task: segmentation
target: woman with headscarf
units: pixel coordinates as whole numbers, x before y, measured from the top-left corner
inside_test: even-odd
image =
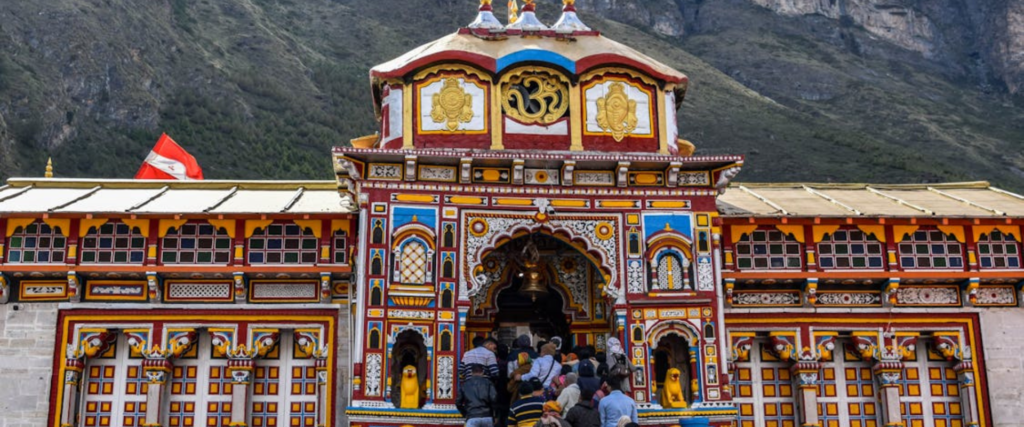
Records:
[[[561,417],[562,407],[555,401],[547,401],[543,407],[543,414],[540,419],[533,427],[573,427]]]
[[[524,334],[516,338],[510,352],[507,367],[509,378],[512,378],[512,373],[519,368],[519,355],[524,353],[528,355],[529,360],[535,360],[538,356],[531,346],[531,339],[529,335]]]
[[[621,342],[618,338],[612,337],[607,340],[608,352],[607,361],[609,369],[609,375],[615,376],[617,374],[623,381],[623,390],[628,392],[629,386],[631,382],[630,378],[637,369],[632,363],[630,359],[626,354]],[[625,364],[625,370],[621,366],[617,371],[616,366],[621,364]]]
[[[522,381],[520,380],[521,376],[529,372],[532,368],[532,361],[527,352],[519,352],[514,361],[510,361],[510,364],[515,362],[517,366],[514,371],[509,371],[509,380],[507,384],[506,389],[511,396],[510,403],[514,403],[518,398],[517,392]]]

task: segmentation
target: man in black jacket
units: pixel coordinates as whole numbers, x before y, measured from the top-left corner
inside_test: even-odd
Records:
[[[599,410],[593,406],[594,391],[590,389],[583,389],[578,402],[574,407],[569,410],[564,420],[574,427],[601,427],[601,422]]]
[[[497,396],[493,383],[485,375],[484,366],[474,363],[470,368],[471,376],[459,386],[456,405],[461,414],[467,419],[466,427],[490,427],[494,426],[492,408],[496,406]]]

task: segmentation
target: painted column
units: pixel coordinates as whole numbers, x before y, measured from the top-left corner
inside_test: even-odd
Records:
[[[231,423],[231,427],[247,427],[247,410],[249,406],[249,393],[254,367],[254,360],[250,358],[238,358],[236,359],[230,359],[228,363],[228,371],[232,378]]]
[[[327,359],[318,357],[316,360],[317,388],[317,427],[325,427],[328,423],[326,417],[326,410],[328,403],[328,388],[329,382],[327,364]]]
[[[975,381],[974,377],[973,362],[968,359],[957,364],[954,369],[958,377],[963,411],[964,425],[970,427],[975,427],[979,425],[979,420],[980,416],[977,398]]]
[[[903,363],[896,361],[879,361],[873,368],[873,372],[877,379],[880,390],[879,395],[882,406],[882,417],[883,425],[887,427],[892,427],[903,426],[900,404],[900,390],[899,383],[902,377]]]
[[[60,412],[61,427],[72,427],[75,423],[75,417],[76,403],[78,399],[78,394],[80,390],[80,382],[84,368],[84,361],[81,359],[73,359],[69,358],[65,364],[64,393],[63,392],[64,399],[62,402]]]
[[[821,423],[818,417],[818,375],[821,368],[820,364],[816,362],[806,362],[802,361],[794,364],[790,369],[798,390],[798,406],[800,413],[801,427],[821,427]]]
[[[162,398],[166,383],[167,377],[171,370],[171,363],[165,359],[147,359],[143,361],[143,371],[148,381],[146,404],[146,411],[145,420],[141,427],[160,427],[161,425],[163,403]]]

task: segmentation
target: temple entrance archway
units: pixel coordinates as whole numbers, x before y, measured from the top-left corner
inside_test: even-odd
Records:
[[[489,280],[487,288],[473,296],[467,327],[470,336],[494,336],[507,345],[518,336],[525,334],[530,335],[534,343],[557,336],[563,339],[562,351],[567,351],[577,345],[603,346],[605,336],[610,330],[608,311],[610,302],[601,292],[605,276],[586,254],[574,246],[554,236],[538,232],[524,235],[508,241],[483,256],[482,272]],[[530,251],[534,253],[534,262],[528,259]]]

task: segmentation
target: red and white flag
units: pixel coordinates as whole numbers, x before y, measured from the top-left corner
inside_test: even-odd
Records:
[[[178,145],[168,135],[163,134],[159,139],[153,149],[147,157],[137,173],[134,179],[167,180],[203,180],[202,171],[195,158]]]

